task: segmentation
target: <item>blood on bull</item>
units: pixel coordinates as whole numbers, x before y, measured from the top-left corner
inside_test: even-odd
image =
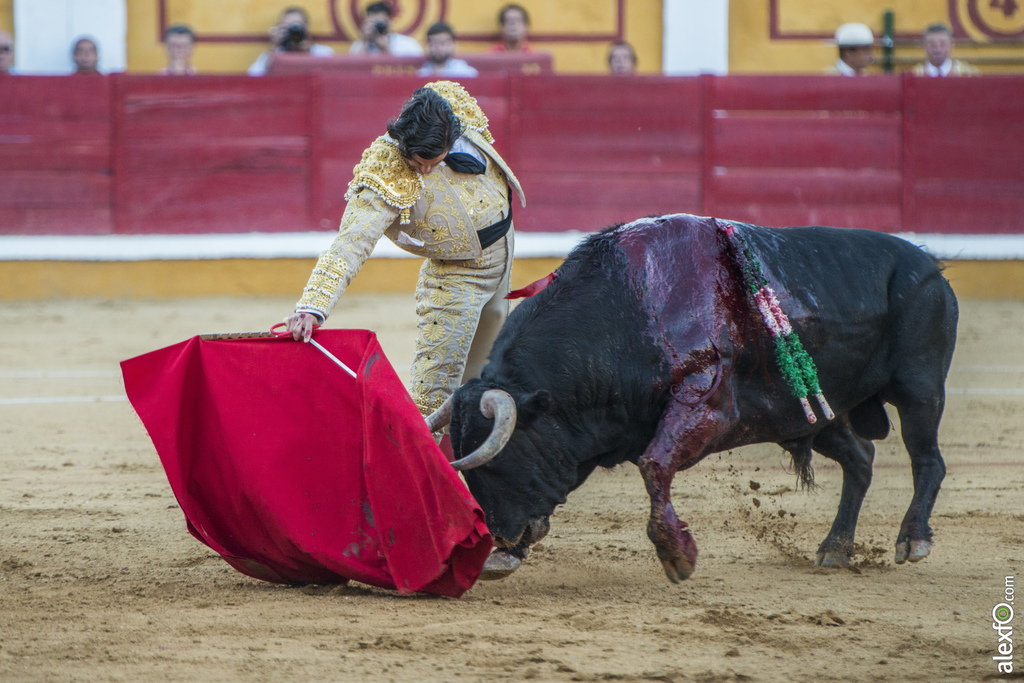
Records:
[[[690,577],[697,559],[696,543],[670,496],[674,475],[713,453],[757,443],[777,443],[789,452],[802,483],[812,483],[812,450],[839,463],[844,474],[841,498],[833,526],[816,551],[816,563],[829,568],[850,563],[859,511],[871,481],[874,441],[887,437],[890,425],[884,404],[895,407],[913,472],[914,492],[896,537],[895,562],[918,562],[931,552],[929,517],[946,470],[936,437],[945,402],[944,385],[954,349],[958,312],[957,301],[936,260],[904,239],[872,231],[819,227],[772,229],[680,214],[646,218],[592,235],[569,255],[548,287],[518,307],[503,326],[480,377],[465,384],[428,422],[435,431],[448,422],[458,467],[484,511],[499,550],[488,565],[495,575],[509,574],[547,530],[551,513],[597,468],[632,462],[639,467],[652,503],[647,533],[671,582]]]

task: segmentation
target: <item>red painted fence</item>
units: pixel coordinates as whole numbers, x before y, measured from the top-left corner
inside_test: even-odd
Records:
[[[529,205],[515,214],[519,231],[591,230],[651,213],[690,212],[774,225],[827,224],[883,230],[952,233],[1020,233],[1024,225],[1024,77],[953,79],[742,76],[685,78],[634,78],[492,75],[467,83],[489,116],[497,148],[520,177]],[[359,156],[423,79],[328,73],[256,78],[229,76],[170,78],[125,75],[93,78],[0,77],[0,234],[200,233],[334,229],[344,207],[343,193]]]

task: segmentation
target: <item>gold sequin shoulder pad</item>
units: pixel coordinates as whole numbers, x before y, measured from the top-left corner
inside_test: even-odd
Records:
[[[386,134],[377,138],[364,152],[360,162],[353,168],[353,178],[349,184],[345,199],[349,202],[362,188],[368,188],[380,196],[387,204],[405,211],[415,204],[423,188],[422,176],[402,158],[396,142]]]
[[[476,99],[469,94],[461,84],[450,81],[435,81],[424,86],[435,91],[445,99],[464,127],[476,131],[488,142],[493,144],[494,140],[488,129],[488,119],[478,104]]]

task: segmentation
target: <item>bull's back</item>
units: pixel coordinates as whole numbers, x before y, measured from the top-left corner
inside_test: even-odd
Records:
[[[883,351],[889,345],[898,344],[907,327],[926,314],[942,317],[951,315],[955,333],[956,300],[936,261],[918,247],[898,237],[868,230],[816,227],[781,228],[777,229],[743,226],[742,233],[763,265],[766,276],[779,298],[783,308],[811,348],[822,348],[839,342],[849,354],[854,349]],[[950,337],[950,329],[939,329],[939,336]]]
[[[823,391],[837,413],[845,413],[873,396],[884,397],[893,383],[911,374],[924,390],[941,395],[955,343],[957,312],[956,298],[934,258],[912,244],[895,236],[864,230],[818,227],[772,229],[742,225],[740,231],[763,265],[765,274],[816,367]]]

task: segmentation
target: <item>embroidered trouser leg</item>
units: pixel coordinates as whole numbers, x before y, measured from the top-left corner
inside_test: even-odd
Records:
[[[508,312],[508,302],[503,298],[509,292],[509,279],[512,262],[512,231],[486,249],[480,258],[467,260],[443,260],[427,259],[421,268],[416,291],[416,311],[418,318],[416,352],[411,373],[410,395],[425,415],[434,411],[467,379],[477,376],[485,363],[487,355]]]

